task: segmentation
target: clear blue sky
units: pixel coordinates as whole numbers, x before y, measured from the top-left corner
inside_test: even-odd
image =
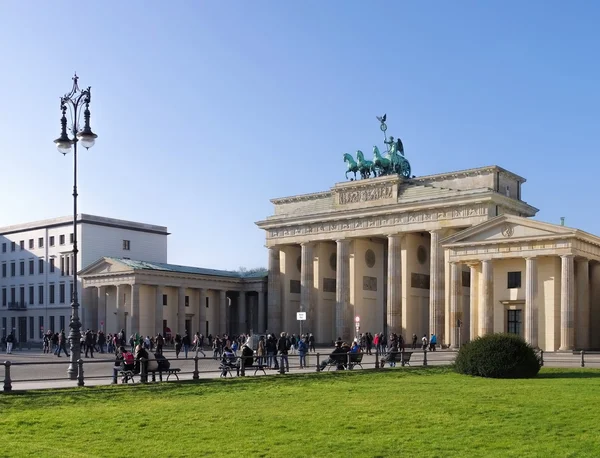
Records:
[[[600,219],[597,202],[600,167],[600,3],[592,1],[383,2],[345,1],[212,1],[43,2],[7,0],[0,3],[0,94],[0,147],[2,175],[0,226],[71,214],[72,158],[62,158],[51,141],[59,135],[59,96],[70,89],[73,70],[93,89],[92,126],[99,136],[96,146],[80,156],[80,212],[166,225],[172,233],[169,242],[169,262],[218,268],[266,266],[264,235],[253,223],[272,213],[270,198],[325,190],[344,178],[343,152],[368,151],[381,139],[375,115],[388,114],[388,133],[401,137],[416,176],[497,164],[527,178],[522,197],[541,210],[537,218],[554,223],[565,215],[567,224],[600,235]]]

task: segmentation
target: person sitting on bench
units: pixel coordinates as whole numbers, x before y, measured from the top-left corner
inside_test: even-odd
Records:
[[[221,376],[225,377],[228,371],[232,369],[236,368],[236,357],[232,350],[228,347],[224,348],[221,366],[222,371]]]
[[[125,353],[125,349],[122,345],[117,351],[113,368],[113,377],[112,384],[117,384],[117,376],[118,378],[119,371],[124,370],[124,358],[123,354]]]
[[[339,340],[335,344],[336,346],[334,350],[333,350],[328,359],[321,362],[319,370],[322,371],[327,365],[331,365],[336,364],[338,370],[342,369],[346,358],[347,348],[347,344],[344,349],[343,341]]]

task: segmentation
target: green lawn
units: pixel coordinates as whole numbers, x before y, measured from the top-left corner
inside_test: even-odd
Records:
[[[334,372],[308,375],[282,376],[147,385],[106,387],[45,391],[0,395],[0,456],[72,457],[143,456],[167,457],[198,456],[338,457],[449,456],[600,456],[600,436],[598,429],[600,386],[600,370],[580,369],[543,369],[535,380],[491,380],[457,375],[447,368],[413,369],[398,368],[381,371]]]

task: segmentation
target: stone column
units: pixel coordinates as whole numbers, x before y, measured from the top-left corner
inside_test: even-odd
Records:
[[[220,290],[219,293],[219,334],[228,333],[227,326],[227,303],[226,290]]]
[[[140,299],[139,295],[140,291],[140,284],[132,284],[131,287],[131,333],[139,333],[141,336],[140,327]]]
[[[300,310],[307,313],[307,319],[304,328],[305,331],[312,331],[316,322],[316,312],[314,304],[314,268],[313,245],[309,243],[301,243],[301,293]]]
[[[157,285],[155,288],[155,293],[154,316],[154,326],[155,330],[154,335],[159,333],[163,334],[164,331],[163,326],[163,296],[162,287]]]
[[[259,291],[258,294],[258,332],[263,333],[266,331],[266,314],[267,308],[266,299],[266,295],[265,291]]]
[[[335,338],[340,337],[344,340],[350,339],[349,309],[350,290],[349,257],[350,240],[344,239],[336,240],[337,248],[336,289],[336,334]]]
[[[461,264],[452,261],[450,264],[450,332],[450,342],[451,348],[456,349],[459,347],[459,328],[457,322],[460,316],[459,311],[462,298],[462,273]]]
[[[574,256],[570,254],[561,256],[561,342],[560,351],[571,351],[574,347],[574,311],[575,293],[574,262]]]
[[[481,299],[479,311],[480,325],[482,336],[494,332],[494,324],[493,275],[493,271],[492,260],[488,259],[489,260],[482,260],[482,280],[481,284],[482,292],[480,296]]]
[[[576,311],[576,332],[575,334],[576,348],[586,350],[590,348],[590,323],[591,319],[590,310],[590,277],[589,260],[584,258],[579,258],[576,263],[577,298]]]
[[[281,274],[280,267],[280,250],[276,247],[269,248],[268,273],[268,301],[267,322],[267,326],[269,330],[277,335],[281,330],[281,282],[280,278]]]
[[[438,231],[430,231],[431,238],[430,243],[430,287],[429,310],[429,330],[430,334],[435,334],[439,342],[441,342],[445,325],[445,307],[444,300],[445,296],[444,285],[444,253],[439,241],[440,236]]]
[[[204,335],[205,335],[206,331],[206,289],[200,287],[199,292],[199,304],[197,314],[198,312],[198,327],[197,331]]]
[[[98,329],[101,329],[106,335],[107,319],[107,306],[106,287],[97,287],[97,305],[98,303],[97,311],[97,315]]]
[[[537,259],[530,257],[526,258],[525,301],[525,339],[532,347],[537,348],[538,346],[538,322],[537,285]]]
[[[125,330],[124,309],[124,290],[123,285],[116,285],[116,296],[115,300],[116,316],[116,320],[118,331]],[[128,336],[125,337],[128,338]]]
[[[239,292],[238,307],[238,334],[245,333],[247,332],[246,315],[246,294],[243,290]]]
[[[179,287],[178,290],[177,318],[177,331],[182,337],[185,333],[185,287]]]
[[[401,272],[401,244],[402,234],[392,234],[388,236],[388,258],[387,281],[387,335],[394,333],[400,335],[402,332],[402,285],[401,281],[402,277]]]
[[[478,278],[477,274],[478,262],[469,262],[470,274],[470,331],[469,340],[473,340],[477,337],[479,332],[478,327],[477,314],[478,296],[479,292],[478,283]]]

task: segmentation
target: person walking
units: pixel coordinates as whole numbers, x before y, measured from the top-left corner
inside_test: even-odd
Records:
[[[12,354],[12,352],[14,341],[14,336],[13,332],[11,332],[6,339],[6,354]]]
[[[282,332],[279,339],[277,343],[277,350],[279,354],[280,358],[280,363],[282,371],[285,367],[285,372],[289,372],[289,362],[288,357],[289,345],[289,340],[287,337],[285,332]]]
[[[61,355],[61,351],[64,351],[65,355],[68,357],[70,356],[66,349],[67,339],[67,338],[63,328],[60,332],[59,337],[59,343],[58,347],[57,356],[60,357]]]

